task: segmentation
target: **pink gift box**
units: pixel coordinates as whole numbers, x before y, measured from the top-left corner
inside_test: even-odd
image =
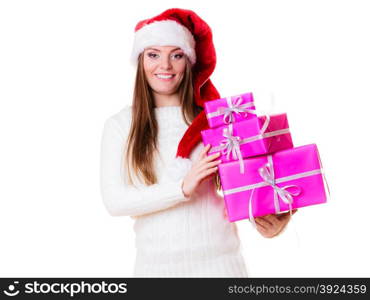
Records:
[[[256,114],[252,111],[255,110],[254,102],[252,93],[245,93],[240,95],[229,97],[219,99],[205,102],[204,107],[206,115],[210,128],[215,128],[222,125],[238,122],[243,120],[250,119],[256,117]],[[225,116],[225,109],[229,110],[227,111]]]
[[[258,217],[273,213],[277,213],[289,210],[289,203],[282,198],[273,187],[274,184],[279,192],[288,191],[292,193],[291,197],[292,201],[291,208],[293,209],[327,202],[326,192],[323,180],[323,172],[317,147],[314,143],[307,145],[277,152],[271,155],[244,159],[244,165],[246,172],[240,175],[238,162],[229,162],[218,166],[220,178],[229,220],[233,222],[238,220],[250,218],[249,210],[252,206],[252,210],[253,217]],[[262,173],[266,176],[266,164],[270,162],[270,182],[262,177]],[[251,207],[248,205],[251,199]]]
[[[283,114],[270,115],[270,120],[267,129],[262,135],[261,130],[266,120],[266,116],[261,116],[249,120],[245,120],[240,122],[227,125],[212,129],[203,130],[201,133],[204,145],[210,144],[211,147],[207,154],[211,155],[217,152],[225,152],[219,157],[223,162],[227,162],[239,159],[230,154],[227,160],[226,147],[221,145],[222,141],[227,142],[227,136],[224,136],[224,129],[229,130],[234,137],[239,137],[240,139],[239,144],[241,156],[244,158],[271,153],[290,148],[293,148],[293,144],[291,135],[289,131],[289,126],[286,112]]]

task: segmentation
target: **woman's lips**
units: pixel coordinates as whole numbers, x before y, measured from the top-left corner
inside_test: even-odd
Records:
[[[155,74],[156,78],[160,79],[158,80],[167,81],[171,81],[175,76],[175,74]]]

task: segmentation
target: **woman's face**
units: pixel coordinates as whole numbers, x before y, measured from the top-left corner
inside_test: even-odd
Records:
[[[144,50],[143,65],[147,81],[154,92],[161,95],[170,95],[176,93],[177,90],[182,80],[186,65],[186,57],[183,51],[179,47],[169,46],[154,46]]]

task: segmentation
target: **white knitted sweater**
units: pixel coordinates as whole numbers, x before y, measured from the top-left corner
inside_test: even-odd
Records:
[[[169,106],[155,108],[155,115],[159,126],[158,143],[160,156],[156,156],[155,165],[159,183],[147,186],[136,181],[137,187],[127,185],[123,168],[124,161],[123,146],[127,138],[131,122],[131,107],[128,106],[106,120],[103,131],[101,149],[101,191],[104,204],[110,214],[114,216],[132,216],[135,220],[136,245],[137,251],[134,272],[134,277],[248,277],[244,261],[240,251],[240,241],[238,236],[236,224],[229,222],[225,214],[223,198],[217,194],[213,179],[204,180],[190,199],[184,198],[181,187],[183,178],[191,166],[191,161],[197,159],[203,146],[201,142],[193,151],[189,159],[175,158],[178,144],[183,135],[188,127],[182,117],[180,106]]]

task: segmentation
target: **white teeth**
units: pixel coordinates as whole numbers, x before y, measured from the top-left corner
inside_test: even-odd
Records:
[[[168,79],[173,77],[175,75],[164,75],[156,74],[157,77],[163,79]]]

